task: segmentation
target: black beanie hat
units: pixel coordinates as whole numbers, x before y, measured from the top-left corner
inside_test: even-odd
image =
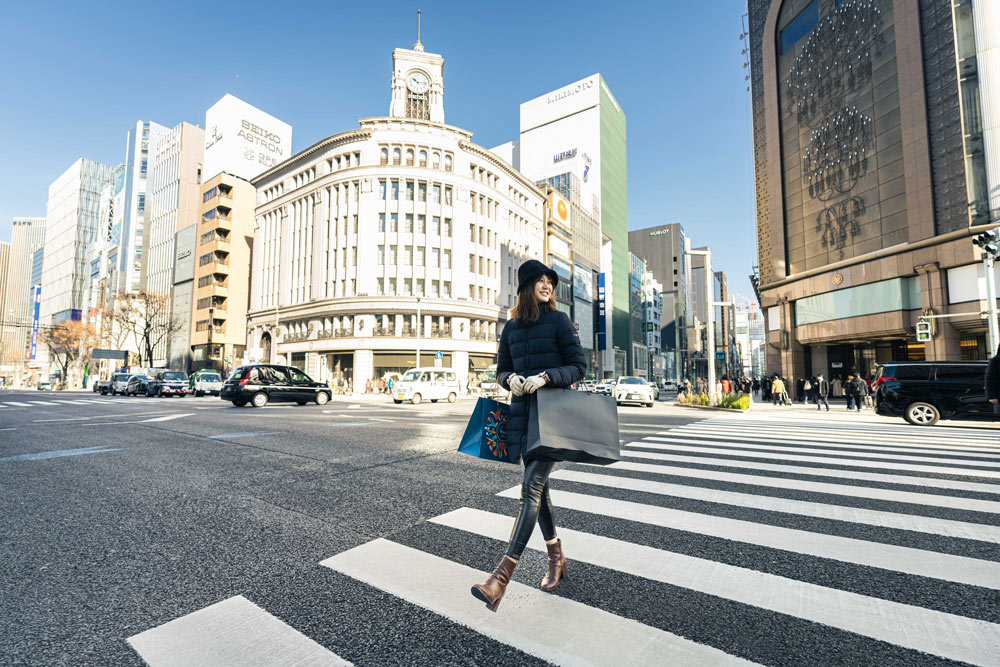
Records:
[[[531,259],[523,263],[518,270],[518,294],[528,285],[531,284],[543,275],[547,275],[552,281],[554,287],[558,284],[559,278],[557,274],[551,269],[538,260]]]

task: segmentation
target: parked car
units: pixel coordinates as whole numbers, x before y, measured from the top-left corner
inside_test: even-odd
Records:
[[[208,393],[219,397],[223,384],[223,380],[219,373],[213,370],[198,370],[190,376],[188,390],[196,396],[202,396]]]
[[[662,389],[667,392],[677,393],[678,389],[678,386],[675,380],[665,380],[662,385]]]
[[[125,387],[120,393],[127,396],[143,395],[147,395],[147,387],[152,378],[148,376],[135,374],[137,375],[129,375]]]
[[[111,395],[121,394],[126,395],[126,390],[130,380],[135,375],[130,373],[116,373],[112,375],[110,383],[110,391]]]
[[[880,365],[873,386],[876,413],[887,416],[902,417],[911,424],[931,426],[942,419],[971,420],[996,420],[993,407],[985,397],[984,383],[988,361],[966,361],[962,362],[891,362]]]
[[[614,388],[614,396],[617,404],[622,405],[625,403],[636,403],[652,408],[657,395],[657,388],[653,385],[649,384],[644,378],[636,376],[621,376],[616,382]]]
[[[106,395],[110,390],[111,382],[111,378],[104,380],[97,378],[92,385],[92,391],[95,393],[99,393],[102,395]]]
[[[231,401],[236,407],[241,407],[249,403],[255,407],[262,407],[271,401],[293,401],[302,406],[313,400],[317,405],[324,405],[330,400],[332,392],[329,384],[315,381],[298,368],[280,365],[261,364],[238,367],[224,383],[220,393],[220,399]]]
[[[35,388],[39,391],[44,391],[51,390],[52,387],[50,382],[47,380],[39,380]]]
[[[168,371],[157,372],[148,382],[146,392],[147,397],[157,396],[161,397],[172,396],[176,396],[185,397],[188,391],[188,378],[186,373],[179,371]]]
[[[441,399],[447,399],[449,403],[454,403],[460,393],[460,385],[455,371],[451,368],[431,367],[409,369],[399,382],[394,384],[392,397],[395,404],[399,404],[405,400],[417,405],[424,400],[435,402]]]

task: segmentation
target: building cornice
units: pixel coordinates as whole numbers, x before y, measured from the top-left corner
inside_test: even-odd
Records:
[[[307,157],[323,149],[335,147],[347,143],[370,139],[372,131],[362,128],[347,131],[330,136],[317,142],[254,178],[250,181],[256,188],[262,182],[274,176],[280,172]]]
[[[545,192],[521,173],[487,149],[470,141],[460,141],[459,146],[464,150],[490,162],[492,166],[501,170],[543,199],[546,197]]]

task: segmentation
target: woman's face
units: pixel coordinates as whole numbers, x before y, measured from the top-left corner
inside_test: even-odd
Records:
[[[534,297],[538,303],[548,303],[553,294],[554,286],[551,280],[548,276],[543,275],[534,285]]]

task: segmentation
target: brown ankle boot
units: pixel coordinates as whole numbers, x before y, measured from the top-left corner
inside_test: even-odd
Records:
[[[505,592],[517,562],[508,556],[504,556],[501,562],[484,583],[473,586],[471,590],[473,596],[484,602],[491,610],[495,612]]]
[[[567,569],[565,556],[561,547],[561,540],[557,540],[554,544],[546,544],[548,555],[548,570],[541,583],[540,587],[542,591],[551,592],[557,588],[562,578],[567,577]]]

